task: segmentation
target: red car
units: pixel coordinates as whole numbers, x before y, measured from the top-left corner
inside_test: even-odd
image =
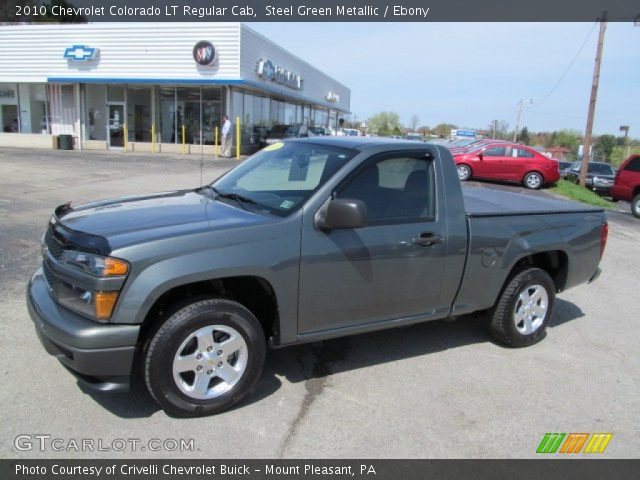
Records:
[[[611,189],[611,195],[614,200],[623,200],[631,202],[631,211],[636,217],[640,218],[640,155],[632,155],[621,165],[617,172],[614,183]]]
[[[545,156],[530,148],[519,144],[501,142],[487,144],[475,150],[455,155],[454,159],[457,166],[459,179],[463,182],[472,178],[498,180],[522,183],[526,187],[532,189],[539,189],[545,184],[557,182],[560,178],[558,162]]]

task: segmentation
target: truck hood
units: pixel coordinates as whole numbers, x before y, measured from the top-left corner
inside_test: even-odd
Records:
[[[258,224],[269,220],[267,216],[236,208],[226,203],[216,201],[212,195],[196,189],[137,196],[124,197],[89,203],[71,207],[67,204],[56,209],[55,221],[66,230],[105,238],[112,249],[127,244],[150,240],[164,236],[173,236],[215,227],[220,228]]]

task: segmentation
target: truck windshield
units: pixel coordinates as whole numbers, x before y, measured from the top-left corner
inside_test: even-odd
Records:
[[[237,198],[249,200],[253,207],[281,216],[287,216],[297,209],[344,164],[356,154],[354,150],[294,142],[280,142],[269,146],[257,153],[216,181],[212,185],[222,198]]]

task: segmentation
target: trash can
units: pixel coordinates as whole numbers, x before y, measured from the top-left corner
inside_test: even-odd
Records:
[[[56,135],[52,135],[52,148],[56,150],[59,149],[59,143],[58,136]]]
[[[61,134],[63,135],[59,135],[59,146],[60,150],[73,150],[73,139],[72,135],[66,134]]]

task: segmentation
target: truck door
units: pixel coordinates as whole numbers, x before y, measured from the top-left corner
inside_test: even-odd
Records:
[[[439,164],[422,150],[409,150],[375,155],[362,163],[333,190],[333,197],[360,199],[367,206],[368,222],[365,227],[354,229],[319,230],[312,221],[316,211],[305,212],[303,224],[299,289],[299,312],[298,329],[301,334],[419,315],[428,315],[434,311],[442,287],[446,246],[446,226],[444,196],[436,196],[436,191],[442,189]]]

